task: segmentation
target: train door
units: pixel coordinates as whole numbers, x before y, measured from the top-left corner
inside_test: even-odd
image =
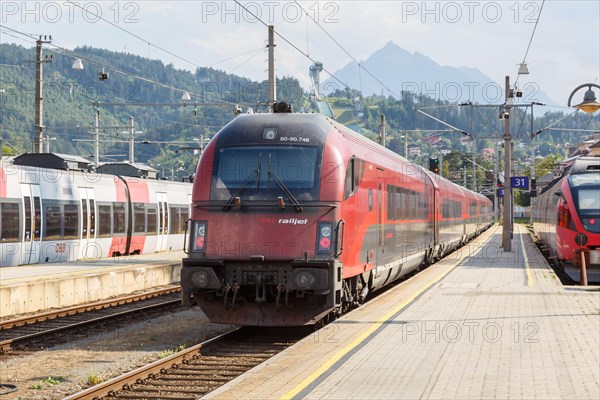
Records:
[[[156,251],[164,251],[167,249],[168,227],[168,213],[167,194],[157,192],[158,219],[158,229],[157,246]]]
[[[41,248],[41,228],[42,228],[40,187],[36,184],[21,184],[21,189],[23,197],[24,214],[24,229],[23,248],[21,264],[35,264],[39,263],[40,252]]]
[[[81,234],[79,259],[94,259],[101,258],[103,253],[102,250],[96,240],[96,212],[94,190],[93,188],[79,188],[81,203],[81,220],[82,222],[80,230]]]

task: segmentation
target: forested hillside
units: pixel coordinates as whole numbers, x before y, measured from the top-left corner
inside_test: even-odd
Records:
[[[179,142],[191,147],[198,145],[192,139],[210,138],[225,124],[235,116],[234,107],[239,104],[245,112],[248,107],[263,111],[268,94],[266,81],[258,82],[211,68],[199,68],[194,72],[177,69],[158,60],[151,60],[139,56],[88,47],[76,48],[69,54],[54,51],[53,46],[44,46],[44,56],[52,56],[52,62],[44,62],[44,119],[45,133],[50,139],[51,151],[80,155],[88,158],[94,152],[91,143],[80,140],[91,140],[96,111],[100,115],[99,130],[102,134],[101,161],[127,159],[126,131],[132,116],[135,124],[136,142],[151,142],[136,145],[135,161],[148,162],[161,168],[191,172],[197,159],[189,150],[178,151],[183,146],[164,142]],[[339,121],[376,140],[381,113],[385,114],[389,148],[403,155],[405,145],[419,145],[421,156],[412,160],[423,165],[429,157],[441,152],[474,153],[477,162],[488,168],[488,161],[480,159],[484,148],[490,148],[501,139],[504,123],[498,119],[498,109],[468,105],[459,106],[420,95],[403,94],[401,99],[373,96],[364,98],[355,90],[340,90],[327,99]],[[0,131],[3,141],[3,154],[32,152],[34,123],[35,69],[35,49],[9,44],[0,44]],[[536,138],[536,154],[544,157],[550,154],[563,155],[565,143],[575,144],[583,140],[588,133],[578,131],[552,130],[558,128],[600,130],[598,119],[579,112],[558,122],[565,115],[561,112],[548,112],[534,119],[532,128],[529,108],[513,109],[511,116],[512,135],[516,138],[515,159],[523,159],[530,154],[530,133],[552,125]],[[284,77],[277,80],[277,99],[293,103],[295,111],[312,111],[308,98],[308,86],[291,77]],[[469,132],[477,139],[474,145],[464,141],[465,136],[413,109],[418,108],[454,127]],[[74,54],[83,59],[84,70],[73,70]],[[104,69],[109,79],[99,80],[97,75]],[[447,165],[448,172],[463,168],[459,165]],[[181,96],[188,91],[191,99],[184,104]],[[536,115],[541,115],[544,107],[535,105]]]

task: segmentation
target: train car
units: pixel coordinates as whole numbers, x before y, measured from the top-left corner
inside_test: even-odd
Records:
[[[223,128],[205,149],[197,169],[192,198],[193,204],[186,258],[182,260],[182,302],[189,305],[198,304],[211,321],[244,325],[275,326],[313,324],[361,304],[369,292],[382,287],[434,260],[466,240],[477,227],[469,223],[463,214],[468,208],[467,190],[423,169],[357,133],[320,114],[300,114],[285,112],[240,115]],[[489,208],[491,225],[491,202],[480,194],[471,195]]]
[[[79,170],[46,168],[0,162],[0,266],[61,262],[69,262],[81,259],[90,260],[107,257],[148,253],[169,250],[179,250],[183,248],[185,225],[184,221],[188,219],[192,187],[190,183],[163,181],[89,172]]]
[[[566,161],[562,174],[548,185],[537,198],[533,211],[534,229],[541,242],[547,247],[550,255],[569,278],[576,282],[580,281],[580,265],[579,260],[574,260],[575,250],[585,247],[589,252],[589,259],[587,265],[587,276],[589,282],[600,282],[600,157],[580,157]],[[576,243],[576,237],[579,233],[586,242],[582,247]]]

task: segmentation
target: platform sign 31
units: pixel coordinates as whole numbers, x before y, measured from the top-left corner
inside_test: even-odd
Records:
[[[511,188],[519,190],[528,190],[529,188],[529,178],[526,176],[515,176],[510,178],[511,180]]]

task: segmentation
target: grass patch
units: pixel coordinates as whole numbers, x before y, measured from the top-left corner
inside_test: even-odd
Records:
[[[161,352],[157,355],[158,359],[163,359],[174,354],[183,350],[187,348],[187,344],[183,344],[174,349],[168,349]]]
[[[89,386],[93,386],[101,383],[104,382],[104,379],[98,375],[94,373],[88,373],[88,374],[84,382],[85,384]]]
[[[60,384],[60,383],[65,381],[66,380],[62,377],[54,377],[50,376],[45,379],[40,382],[40,383],[33,384],[28,388],[31,389],[36,390],[40,390],[44,388],[45,384],[48,385],[52,386]]]
[[[41,381],[44,383],[51,385],[56,385],[62,382],[64,382],[64,378],[62,377],[51,377],[51,376]]]

